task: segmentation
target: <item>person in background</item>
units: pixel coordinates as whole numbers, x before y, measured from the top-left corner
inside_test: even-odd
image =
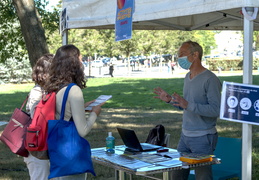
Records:
[[[172,73],[172,75],[175,70],[175,65],[176,65],[174,61],[171,62],[171,67]]]
[[[169,73],[171,73],[172,69],[171,68],[171,60],[168,60],[167,64],[168,72]]]
[[[49,76],[48,80],[43,88],[48,92],[56,92],[56,119],[60,119],[61,109],[62,104],[63,96],[68,84],[75,83],[76,85],[72,87],[70,91],[67,99],[65,111],[65,115],[64,119],[68,122],[72,116],[79,135],[84,138],[85,138],[92,128],[97,118],[101,111],[101,107],[104,103],[93,107],[87,119],[85,113],[85,107],[96,100],[89,101],[91,102],[84,103],[84,99],[82,89],[86,87],[86,82],[80,57],[80,52],[78,48],[73,45],[64,45],[57,50],[52,62],[50,69]],[[57,180],[76,180],[85,180],[87,174],[83,173],[84,174],[79,174],[61,177],[55,178],[53,179]]]
[[[52,58],[55,57],[51,54],[46,54],[44,55],[38,59],[32,71],[32,79],[35,83],[35,86],[31,89],[28,100],[26,106],[26,110],[30,115],[32,119],[33,117],[35,108],[41,99],[44,92],[43,87],[47,78],[48,78],[48,73]],[[41,160],[35,157],[30,153],[28,157],[24,157],[24,161],[26,164],[29,171],[30,179],[31,180],[47,180],[49,175],[49,160]]]
[[[192,41],[188,41],[183,43],[178,51],[178,64],[184,69],[189,70],[184,79],[183,96],[182,98],[178,93],[169,94],[160,87],[154,88],[154,93],[158,95],[154,97],[160,99],[173,106],[183,109],[182,131],[177,150],[181,153],[192,153],[212,155],[215,149],[217,143],[218,135],[216,127],[216,122],[220,112],[221,82],[214,73],[202,66],[201,61],[203,53],[202,47],[197,43]],[[196,167],[195,170],[195,175],[197,180],[212,180],[212,172],[211,165]],[[180,170],[174,170],[172,173],[172,179],[183,180],[187,180],[189,175],[189,169],[184,169]]]
[[[113,76],[114,67],[112,63],[110,63],[109,68],[109,73],[111,76],[112,78]]]

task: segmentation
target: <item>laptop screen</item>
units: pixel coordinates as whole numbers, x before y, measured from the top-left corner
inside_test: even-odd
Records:
[[[129,129],[117,128],[118,131],[123,141],[123,142],[128,148],[136,150],[142,151],[142,148],[138,139],[134,131]]]
[[[161,147],[156,145],[148,144],[148,146],[147,148],[143,148],[136,135],[135,131],[133,130],[121,128],[117,128],[118,131],[126,147],[135,151],[148,151],[157,149]],[[147,147],[147,145],[145,142],[144,145],[145,143]]]

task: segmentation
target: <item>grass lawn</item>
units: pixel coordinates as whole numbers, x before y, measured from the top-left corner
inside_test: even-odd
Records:
[[[98,118],[92,130],[88,136],[88,140],[93,148],[105,146],[105,138],[110,130],[116,139],[116,145],[123,144],[116,130],[116,127],[122,127],[134,129],[141,142],[145,141],[149,130],[158,124],[162,124],[166,127],[166,132],[171,134],[170,141],[170,147],[176,148],[177,143],[180,136],[181,126],[182,111],[177,110],[157,99],[153,98],[153,89],[158,86],[171,93],[176,92],[182,95],[183,78],[154,79],[144,78],[89,78],[87,84],[88,88],[84,89],[84,93],[85,101],[89,101],[103,94],[112,95],[113,97],[103,107],[102,113]],[[1,107],[0,112],[0,121],[8,121],[15,107],[20,107],[27,94],[33,86],[33,84],[21,84],[17,85],[11,84],[0,85],[0,103]],[[27,169],[22,158],[13,154],[0,142],[0,179],[29,179]],[[241,138],[242,136],[242,124],[223,120],[218,120],[217,129],[218,127],[219,136]],[[259,179],[259,131],[258,126],[252,125],[253,140],[252,179]],[[114,179],[114,170],[100,165],[94,164],[97,176],[88,175],[88,179],[97,179],[99,180]],[[242,76],[220,77],[221,81],[237,82],[242,83]],[[254,82],[252,83],[259,86],[259,76],[253,76]],[[5,128],[2,125],[0,132]],[[146,179],[138,177],[134,179]]]

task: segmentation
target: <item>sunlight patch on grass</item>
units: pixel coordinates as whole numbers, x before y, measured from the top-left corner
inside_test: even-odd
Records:
[[[239,129],[235,127],[217,127],[218,132],[229,131],[238,131]]]
[[[4,115],[8,115],[14,111],[8,111],[6,112],[0,112],[0,116]],[[19,108],[20,108],[20,107],[19,106]]]
[[[129,92],[131,91],[127,92],[121,92],[121,94],[130,95],[134,93],[135,92]]]
[[[5,94],[13,94],[17,92],[29,92],[30,90],[34,85],[33,83],[29,83],[27,84],[7,84],[1,85],[1,87],[0,94],[4,93]]]
[[[134,129],[135,128],[139,128],[140,126],[140,125],[135,123],[131,123],[127,122],[129,123],[121,122],[122,123],[115,122],[117,123],[111,123],[107,124],[107,127],[115,128],[119,127],[123,127],[121,128],[125,127]],[[147,124],[143,124],[142,126],[141,124],[141,128],[150,128],[151,126]]]

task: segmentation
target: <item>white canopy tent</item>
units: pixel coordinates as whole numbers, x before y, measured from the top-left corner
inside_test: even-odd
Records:
[[[165,0],[161,1],[155,0],[135,0],[135,11],[133,15],[133,29],[158,30],[237,30],[243,30],[243,22],[242,7],[259,7],[259,0]],[[116,5],[117,0],[86,0],[88,1],[80,0],[63,0],[63,9],[66,8],[68,18],[67,23],[67,28],[70,29],[78,28],[107,29],[114,29],[117,4]],[[254,21],[255,29],[259,30],[259,17]]]
[[[133,15],[133,30],[184,30],[188,31],[193,30],[244,30],[244,44],[243,83],[252,84],[252,54],[253,30],[259,30],[259,17],[257,16],[259,4],[259,0],[162,0],[135,0],[135,9]],[[61,19],[61,27],[63,39],[63,44],[67,44],[68,32],[69,29],[77,29],[81,28],[88,29],[114,29],[115,25],[115,21],[117,4],[117,0],[63,0],[63,15]],[[242,151],[242,179],[248,180],[251,179],[252,163],[252,125],[247,124],[243,124],[242,137],[243,142]]]

